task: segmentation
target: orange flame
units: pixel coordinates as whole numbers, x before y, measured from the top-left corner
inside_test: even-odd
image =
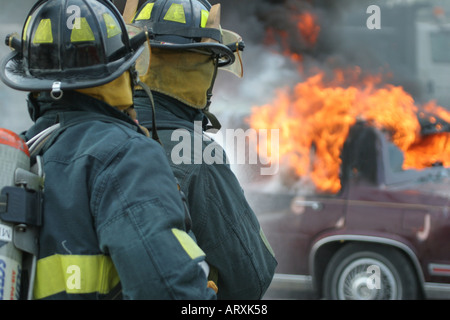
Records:
[[[259,129],[279,129],[280,142],[279,153],[281,164],[293,168],[298,177],[306,177],[312,180],[318,191],[336,193],[340,188],[339,172],[341,163],[340,154],[350,128],[358,119],[367,121],[379,129],[385,129],[392,134],[391,140],[404,152],[404,169],[415,168],[424,168],[438,162],[450,166],[450,143],[446,143],[450,134],[444,133],[426,137],[420,137],[420,124],[417,116],[419,109],[411,95],[399,86],[387,85],[381,86],[381,76],[370,76],[359,80],[359,85],[345,85],[348,79],[357,79],[360,75],[360,69],[356,68],[352,70],[336,70],[335,75],[330,81],[325,80],[325,72],[320,72],[298,84],[291,90],[286,88],[277,91],[275,99],[269,104],[253,108],[249,121],[252,128]],[[423,109],[428,113],[432,113],[444,120],[450,120],[450,113],[443,108],[429,102]]]
[[[450,123],[450,112],[431,101],[422,107],[417,106],[412,96],[399,86],[383,85],[384,80],[381,75],[363,75],[361,68],[356,67],[346,70],[336,69],[330,80],[321,69],[314,75],[292,88],[279,89],[272,103],[253,108],[249,121],[253,129],[279,129],[280,146],[278,151],[281,165],[292,169],[297,176],[311,180],[319,191],[335,193],[340,190],[339,172],[341,163],[340,154],[351,126],[358,120],[364,120],[376,127],[389,132],[391,141],[403,151],[404,158],[403,169],[422,169],[438,163],[450,167],[450,133],[442,133],[421,137],[421,127],[418,116],[425,119],[430,123],[435,122],[435,130],[439,132],[443,129],[437,118]],[[317,43],[320,32],[320,27],[314,14],[307,12],[294,17],[298,31],[304,43],[312,47]],[[287,40],[292,40],[287,32],[268,28],[266,35],[266,44],[273,45],[277,38],[281,40],[282,54],[299,65],[298,70],[303,75],[302,56],[291,51]],[[260,144],[271,145],[266,141],[259,140]]]
[[[300,14],[295,15],[291,18],[297,27],[297,30],[301,40],[307,47],[311,48],[316,45],[321,29],[317,21],[317,17],[313,14],[309,12],[305,12]],[[279,43],[282,49],[283,55],[290,58],[294,63],[301,63],[304,57],[300,54],[290,50],[289,40],[296,39],[293,35],[289,34],[287,30],[280,30],[270,27],[266,31],[266,36],[264,42],[266,45],[271,46]]]
[[[320,27],[317,23],[316,18],[312,13],[306,12],[301,14],[297,17],[298,21],[297,23],[297,27],[306,43],[311,46],[314,46],[317,42],[320,31]]]

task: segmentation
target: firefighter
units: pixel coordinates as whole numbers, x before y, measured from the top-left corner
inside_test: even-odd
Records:
[[[2,61],[1,78],[10,87],[29,92],[28,99],[29,112],[35,124],[23,134],[27,139],[58,122],[59,126],[45,143],[42,156],[45,175],[43,222],[39,238],[39,257],[37,262],[34,299],[90,299],[113,298],[136,299],[216,299],[216,292],[207,286],[207,268],[203,268],[205,255],[187,232],[183,205],[174,177],[161,146],[153,140],[149,139],[133,119],[132,98],[137,75],[134,66],[146,37],[141,33],[130,39],[121,15],[111,2],[106,0],[39,0],[28,14],[21,38],[8,38],[8,42],[15,50]]]
[[[204,131],[210,128],[220,129],[220,122],[209,110],[214,82],[219,68],[234,72],[238,76],[242,76],[241,52],[244,46],[241,37],[235,33],[220,28],[220,4],[212,6],[205,0],[151,0],[140,6],[134,16],[133,25],[147,29],[150,34],[151,60],[149,73],[141,78],[144,86],[137,87],[134,100],[140,124],[152,130],[153,122],[152,101],[144,91],[147,87],[151,90],[156,112],[157,133],[168,156],[171,166],[186,197],[192,221],[192,229],[198,244],[206,254],[208,263],[211,268],[210,278],[218,283],[218,299],[261,299],[272,280],[277,262],[254,213],[248,203],[237,179],[226,162],[226,153],[222,150],[214,156],[223,160],[209,164],[205,161],[196,161],[196,157],[212,144],[204,135]],[[180,129],[188,131],[192,141],[202,141],[202,151],[193,148],[185,161],[173,161],[172,152],[180,142],[172,139],[174,132]],[[200,123],[200,133],[196,128],[196,123]]]

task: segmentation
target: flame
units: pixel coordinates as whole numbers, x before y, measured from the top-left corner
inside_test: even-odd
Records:
[[[276,29],[271,26],[267,28],[264,43],[267,46],[272,46],[278,44],[281,46],[283,55],[290,58],[292,62],[299,63],[300,68],[299,69],[301,72],[301,63],[304,57],[300,54],[291,50],[289,42],[298,40],[301,43],[307,48],[313,48],[317,43],[321,28],[318,23],[316,15],[310,12],[304,12],[299,14],[293,14],[291,18],[292,22],[297,27],[296,32],[300,36],[299,38],[291,34],[288,30]]]
[[[422,137],[409,147],[405,154],[404,169],[420,169],[433,166],[433,165],[438,164],[442,165],[445,167],[450,167],[450,132],[441,132],[439,133]],[[426,118],[428,122],[434,124],[435,129],[437,132],[445,130],[447,129],[443,127],[443,124],[438,122],[437,117],[446,123],[450,123],[450,112],[446,109],[437,105],[435,101],[431,101],[424,105],[418,116],[423,119]]]
[[[309,12],[304,12],[297,16],[297,27],[302,37],[308,45],[313,46],[317,43],[318,38],[320,31],[320,26],[318,25],[316,16]]]
[[[404,153],[403,169],[422,169],[437,164],[450,166],[450,133],[440,132],[444,131],[442,120],[450,124],[450,112],[432,101],[423,106],[418,106],[411,95],[400,86],[386,84],[386,77],[381,74],[368,75],[356,66],[348,69],[335,69],[330,76],[322,70],[317,70],[303,81],[291,88],[281,88],[277,90],[274,100],[265,105],[254,107],[248,120],[251,127],[255,129],[279,129],[279,144],[278,148],[280,165],[293,171],[295,175],[313,183],[319,192],[337,193],[341,188],[339,176],[341,163],[340,154],[351,126],[358,120],[364,120],[375,127],[388,133],[390,140]],[[321,31],[316,16],[308,11],[292,16],[303,43],[310,47],[316,45]],[[272,46],[281,42],[281,53],[299,66],[298,70],[304,78],[303,56],[291,51],[289,44],[293,36],[286,31],[267,28],[265,44]],[[425,136],[421,136],[421,125],[419,119],[435,125],[433,130],[441,133]],[[259,144],[263,143],[269,148],[271,139],[270,134],[265,141],[260,139]],[[269,150],[265,153],[272,158]]]
[[[376,127],[391,133],[391,141],[403,151],[405,159],[403,169],[421,169],[439,163],[450,166],[450,146],[448,133],[442,133],[431,136],[422,137],[420,133],[421,128],[418,117],[420,108],[416,104],[412,96],[399,86],[383,85],[381,76],[362,76],[359,67],[347,70],[335,70],[333,78],[328,80],[323,70],[299,83],[292,89],[286,88],[278,90],[272,103],[253,108],[249,121],[252,128],[259,129],[278,128],[280,137],[279,154],[281,165],[291,167],[297,176],[310,179],[319,191],[335,193],[340,189],[339,171],[341,163],[340,154],[350,128],[358,120],[364,120]],[[450,121],[450,113],[443,108],[429,102],[423,109],[427,114],[432,114],[444,120]]]

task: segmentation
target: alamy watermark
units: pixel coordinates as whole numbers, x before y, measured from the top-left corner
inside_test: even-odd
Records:
[[[278,172],[279,166],[279,129],[270,129],[270,135],[268,129],[261,129],[257,130],[251,128],[244,131],[243,129],[227,129],[219,131],[214,135],[214,139],[203,133],[202,121],[194,121],[194,135],[186,129],[181,128],[173,131],[171,137],[171,141],[180,141],[171,149],[171,159],[174,164],[239,164],[262,164],[260,171],[261,175],[274,175]],[[224,157],[223,146],[226,146],[226,157]],[[207,142],[204,147],[203,142]]]
[[[366,13],[371,15],[366,19],[366,25],[368,29],[373,30],[381,29],[381,10],[379,6],[375,5],[371,5],[367,8]]]
[[[71,30],[74,29],[80,29],[81,27],[80,18],[81,14],[81,10],[79,6],[75,5],[71,5],[67,7],[66,13],[71,15],[67,18],[66,23],[67,28]]]
[[[381,289],[381,271],[379,266],[377,265],[371,265],[367,268],[366,272],[371,275],[366,278],[366,284],[367,288],[371,290],[376,289],[378,290]]]
[[[180,141],[173,149],[171,153],[171,158],[174,164],[199,164],[203,163],[210,164],[258,164],[262,165],[260,171],[261,175],[274,175],[278,172],[279,166],[279,129],[270,129],[270,135],[267,129],[262,129],[258,130],[252,129],[226,129],[224,134],[223,130],[216,133],[213,140],[203,133],[202,122],[198,121],[194,123],[194,136],[187,129],[180,129],[174,130],[171,137],[172,141]],[[81,10],[79,6],[75,5],[69,5],[66,11],[67,16],[66,25],[68,29],[72,30],[81,28]],[[227,155],[225,161],[222,146],[227,146]],[[209,141],[205,148],[203,146],[203,141]]]

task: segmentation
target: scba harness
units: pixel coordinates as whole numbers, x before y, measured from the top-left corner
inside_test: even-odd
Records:
[[[26,143],[17,134],[5,129],[0,129],[0,156],[2,163],[0,178],[2,188],[0,195],[0,300],[32,299],[33,288],[38,249],[39,228],[42,224],[44,177],[42,159],[39,154],[46,142],[60,125],[57,124],[41,132]]]

